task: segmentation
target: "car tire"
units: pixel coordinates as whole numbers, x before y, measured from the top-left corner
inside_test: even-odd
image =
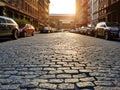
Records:
[[[104,37],[104,39],[109,40],[110,38],[109,32],[105,32]]]
[[[31,36],[34,36],[34,32],[33,31]]]
[[[48,30],[48,33],[50,33],[50,30]]]
[[[14,30],[12,35],[12,39],[17,40],[18,38],[18,30]]]

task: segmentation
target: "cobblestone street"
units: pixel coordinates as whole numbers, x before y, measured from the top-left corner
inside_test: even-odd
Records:
[[[17,40],[13,40],[0,43],[0,90],[120,90],[120,42],[114,41],[110,41],[102,39],[78,34],[63,32],[59,33],[41,34],[35,34],[35,36],[31,37],[21,38]]]

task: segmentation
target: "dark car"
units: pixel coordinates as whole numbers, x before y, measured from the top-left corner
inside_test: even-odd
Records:
[[[50,27],[49,26],[45,26],[41,31],[41,33],[48,33],[52,32]]]
[[[0,16],[0,37],[10,36],[12,39],[17,39],[19,35],[18,30],[18,24],[11,18],[3,16]]]
[[[89,24],[87,29],[87,33],[86,31],[87,35],[89,35],[94,36],[95,28],[96,27],[92,24]]]
[[[30,36],[34,36],[35,29],[33,25],[29,24],[23,24],[19,25],[20,29],[19,30],[20,36],[25,37]]]
[[[101,22],[97,24],[95,28],[95,37],[100,36],[101,36],[108,40],[109,39],[115,38],[119,38],[120,28],[120,24],[115,22]]]
[[[86,34],[85,35],[87,34],[87,29],[89,29],[85,26],[82,26],[79,31],[81,35],[82,34]]]

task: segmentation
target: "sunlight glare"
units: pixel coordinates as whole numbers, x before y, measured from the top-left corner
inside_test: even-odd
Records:
[[[50,14],[75,14],[75,0],[50,0]]]

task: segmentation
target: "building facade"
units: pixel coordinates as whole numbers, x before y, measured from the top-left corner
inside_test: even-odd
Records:
[[[95,24],[99,23],[98,22],[98,0],[93,0],[93,6],[92,4],[93,8],[92,6],[93,10],[93,11],[92,15],[93,14],[92,18],[93,16],[92,21],[92,23]]]
[[[78,27],[82,26],[83,25],[87,25],[88,21],[88,1],[90,0],[76,0],[76,19],[75,20]]]
[[[38,28],[39,28],[39,25],[43,25],[49,22],[44,18],[48,18],[49,14],[48,8],[49,10],[49,5],[50,1],[48,0],[1,0],[0,3],[0,11],[1,11],[0,15],[5,16],[11,17],[12,18],[25,19],[29,21],[30,23],[31,21],[31,24]]]
[[[98,10],[99,17],[98,18],[99,21],[107,21],[107,10],[108,4],[108,0],[99,0],[98,3],[99,3]]]
[[[49,23],[51,27],[59,29],[70,29],[74,28],[75,24],[74,25],[74,20],[75,16],[74,15],[70,15],[64,14],[66,15],[62,14],[52,14],[54,15],[50,15],[50,22]]]
[[[108,7],[107,5],[107,11],[106,9],[107,13],[107,21],[112,22],[119,22],[120,24],[120,0],[108,0],[108,5],[107,3]]]
[[[102,21],[111,22],[119,22],[120,24],[120,16],[119,18],[120,12],[119,13],[120,9],[120,0],[90,0],[88,5],[89,5],[88,11],[89,13],[89,17],[88,15],[89,19],[88,18],[89,22],[91,22],[95,24],[97,24],[97,23]]]
[[[93,17],[93,0],[89,0],[88,5],[88,23],[92,23]]]
[[[48,0],[39,0],[39,18],[41,23],[45,25],[45,26],[49,24],[49,7],[50,1]]]
[[[98,12],[99,16],[98,20],[101,21],[114,22],[119,22],[120,24],[120,16],[119,18],[120,12],[119,13],[120,9],[120,0],[99,0],[99,11]]]
[[[89,0],[88,5],[88,23],[94,24],[98,23],[98,0]]]

